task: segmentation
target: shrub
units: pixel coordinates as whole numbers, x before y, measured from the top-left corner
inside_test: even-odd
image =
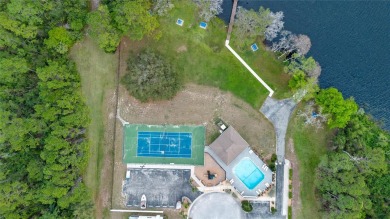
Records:
[[[275,172],[276,168],[275,163],[277,159],[277,155],[276,154],[272,154],[270,161],[268,163],[268,167],[269,167],[271,171]]]
[[[246,200],[245,200],[241,202],[242,206],[242,209],[246,212],[250,212],[254,209],[253,208],[250,202]]]
[[[275,207],[271,207],[271,213],[273,214],[277,212],[275,211],[277,211]]]
[[[128,71],[122,79],[122,82],[130,93],[133,96],[143,102],[151,100],[171,99],[177,92],[181,86],[181,81],[179,80],[179,76],[173,69],[170,64],[159,55],[148,50],[138,55],[137,59],[129,59],[128,64]]]
[[[292,192],[289,192],[289,199],[292,199]]]
[[[274,152],[271,157],[271,162],[273,162],[273,163],[277,160],[277,156]]]

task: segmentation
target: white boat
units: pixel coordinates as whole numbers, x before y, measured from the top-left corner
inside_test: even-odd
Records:
[[[142,209],[146,209],[147,202],[146,204],[147,201],[146,196],[143,194],[141,198],[141,202],[140,207]]]

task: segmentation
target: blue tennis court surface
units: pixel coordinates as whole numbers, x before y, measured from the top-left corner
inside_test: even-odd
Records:
[[[191,156],[192,137],[192,133],[175,132],[138,132],[138,141],[137,156],[154,157],[163,157],[186,158],[190,158]]]

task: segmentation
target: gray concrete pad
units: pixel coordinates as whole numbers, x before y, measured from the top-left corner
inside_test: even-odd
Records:
[[[225,193],[205,193],[193,202],[189,210],[189,218],[194,219],[245,219],[245,214],[241,207],[241,203],[232,197],[232,195]]]
[[[283,206],[283,197],[284,199],[283,195],[284,192],[283,189],[284,184],[284,180],[288,180],[289,179],[284,179],[284,166],[285,162],[282,162],[282,164],[277,163],[279,164],[276,167],[276,198],[275,202],[276,206],[275,206],[277,211],[276,214],[280,215],[282,214]],[[289,197],[285,197],[287,198]]]
[[[276,152],[279,162],[284,161],[285,153],[285,137],[290,117],[296,106],[296,102],[292,99],[276,100],[268,96],[266,100],[263,104],[260,110],[265,116],[269,120],[270,120],[274,127],[276,134]]]
[[[140,204],[141,196],[145,194],[147,201],[147,207],[154,208],[173,208],[176,206],[176,202],[180,200],[184,195],[193,201],[202,193],[198,191],[193,192],[190,183],[190,177],[191,173],[190,170],[184,169],[130,169],[130,178],[123,181],[122,193],[125,198],[125,205],[129,207],[138,207]]]
[[[253,208],[252,212],[248,213],[246,213],[246,219],[277,219],[286,218],[277,213],[273,214],[272,214],[270,210],[270,202],[251,202],[251,204]]]

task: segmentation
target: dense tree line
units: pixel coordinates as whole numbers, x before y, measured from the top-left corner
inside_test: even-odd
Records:
[[[359,112],[352,115],[346,126],[338,131],[334,141],[334,146],[322,160],[317,171],[317,188],[320,194],[323,211],[332,218],[387,218],[390,214],[390,187],[388,184],[390,177],[388,172],[390,161],[390,136],[388,132],[383,129],[361,110]]]
[[[122,36],[127,36],[134,40],[140,40],[145,36],[150,35],[159,27],[158,16],[164,16],[170,9],[174,7],[170,0],[152,0],[154,1],[136,0],[131,1],[123,0],[114,0],[112,1],[103,1],[99,6],[98,10],[91,12],[88,16],[87,22],[89,26],[89,33],[97,42],[101,48],[108,52],[115,52]],[[154,35],[158,37],[159,33]]]
[[[83,183],[81,175],[88,159],[88,145],[85,136],[85,128],[89,120],[86,107],[81,96],[80,83],[80,78],[73,63],[68,59],[67,54],[73,43],[81,37],[87,14],[87,0],[58,0],[44,1],[22,0],[7,0],[0,2],[0,198],[0,218],[86,218],[91,217],[92,206],[88,191]]]
[[[388,184],[389,176],[390,154],[390,134],[385,130],[360,108],[358,111],[358,106],[352,98],[344,99],[340,91],[334,88],[322,89],[315,94],[315,101],[318,107],[317,109],[322,118],[326,118],[328,127],[334,130],[336,133],[331,146],[325,156],[321,158],[321,162],[317,168],[316,179],[316,187],[319,194],[322,210],[324,217],[335,218],[386,218],[390,213],[390,187]]]

